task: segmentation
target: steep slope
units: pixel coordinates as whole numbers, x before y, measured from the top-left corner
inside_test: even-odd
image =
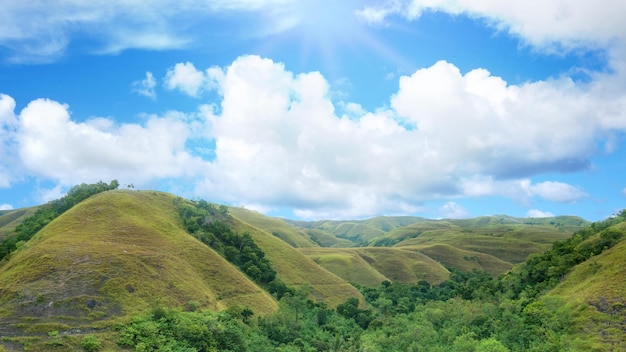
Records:
[[[625,282],[626,274],[626,222],[622,222],[603,231],[613,231],[622,234],[622,240],[611,248],[575,266],[566,276],[564,280],[547,295],[548,299],[552,297],[563,299],[575,317],[574,330],[572,336],[573,340],[579,336],[585,336],[577,342],[583,350],[607,350],[622,351],[626,350],[626,341],[624,337],[626,333],[626,286]],[[587,243],[597,241],[602,234],[587,239]]]
[[[63,323],[60,328],[93,324],[98,321],[143,312],[157,305],[184,307],[191,300],[203,307],[219,310],[235,305],[248,306],[258,313],[269,313],[278,308],[274,299],[252,282],[218,254],[189,235],[181,227],[173,202],[174,197],[165,193],[129,191],[109,191],[90,198],[74,207],[50,223],[0,267],[0,318],[14,328],[35,329],[39,325]]]
[[[277,272],[277,278],[290,286],[299,287],[305,285],[309,287],[313,298],[324,301],[330,306],[335,306],[351,297],[363,298],[358,290],[343,279],[322,267],[279,238],[240,219],[233,213],[235,219],[233,226],[237,232],[248,232],[258,246],[262,249],[274,268]]]

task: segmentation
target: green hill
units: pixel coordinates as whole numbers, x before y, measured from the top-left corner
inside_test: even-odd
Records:
[[[562,282],[547,294],[547,299],[556,297],[565,301],[566,305],[575,317],[574,329],[572,338],[579,338],[578,344],[585,350],[594,351],[608,350],[621,351],[626,350],[626,290],[626,221],[602,231],[611,231],[622,234],[622,240],[611,248],[575,266],[566,276]],[[579,245],[579,249],[600,240],[602,232]]]
[[[404,283],[416,283],[423,280],[436,284],[448,279],[449,272],[446,268],[428,256],[414,250],[394,248],[364,247],[362,248],[303,248],[299,251],[310,257],[323,267],[336,274],[349,282],[365,286],[375,286],[386,280]]]
[[[60,330],[83,326],[97,326],[99,322],[111,321],[123,316],[144,312],[158,305],[184,307],[192,300],[202,307],[219,310],[235,305],[247,306],[260,314],[273,312],[278,308],[275,300],[214,251],[187,234],[182,228],[171,195],[157,192],[109,191],[92,197],[70,209],[45,227],[23,247],[13,254],[0,268],[0,318],[4,323],[3,330],[28,332]]]
[[[248,232],[259,247],[264,251],[272,266],[277,272],[277,278],[290,286],[299,287],[305,285],[309,287],[313,298],[326,302],[329,306],[335,306],[351,297],[362,297],[358,290],[340,277],[325,269],[278,237],[264,230],[243,221],[236,221],[233,225],[237,232]],[[234,210],[233,214],[236,220],[241,212]]]
[[[239,219],[251,225],[264,230],[286,242],[296,248],[318,246],[304,231],[280,219],[265,216],[257,212],[237,207],[230,207],[229,212]]]
[[[324,233],[329,234],[338,238],[347,240],[357,245],[363,245],[393,229],[411,224],[417,222],[425,220],[424,218],[409,216],[404,216],[388,217],[382,216],[364,220],[337,221],[333,220],[313,221],[309,222],[305,221],[299,221],[285,220],[297,227],[313,230],[318,230],[317,234]]]

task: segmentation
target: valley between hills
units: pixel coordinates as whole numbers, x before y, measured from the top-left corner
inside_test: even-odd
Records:
[[[0,212],[0,351],[222,351],[331,351],[616,351],[626,349],[626,211],[596,224],[578,217],[518,218],[500,215],[475,218],[435,220],[409,216],[382,217],[347,221],[298,221],[269,217],[247,209],[184,199],[171,194],[154,191],[118,190],[115,183],[76,186],[63,198],[41,206]]]

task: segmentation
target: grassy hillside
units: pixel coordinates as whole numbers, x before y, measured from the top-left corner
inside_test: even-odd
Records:
[[[461,249],[447,244],[434,244],[430,245],[408,246],[400,247],[406,250],[414,250],[426,255],[444,266],[463,271],[470,272],[474,270],[485,271],[495,277],[511,269],[514,265],[510,263],[488,254]]]
[[[237,207],[230,207],[229,212],[241,220],[258,228],[262,228],[264,230],[286,242],[296,248],[317,246],[304,231],[280,219],[265,216],[257,212]]]
[[[299,250],[314,260],[323,267],[336,274],[349,282],[365,286],[375,286],[386,280],[404,283],[416,283],[422,280],[437,284],[448,278],[449,272],[440,264],[431,258],[417,251],[397,248],[383,248],[365,247],[363,248],[304,248]]]
[[[95,196],[77,205],[50,223],[0,267],[0,318],[12,328],[27,332],[56,330],[83,325],[93,326],[97,321],[106,321],[121,316],[143,312],[157,305],[184,307],[192,300],[202,307],[219,310],[235,305],[248,306],[258,313],[270,313],[278,307],[274,299],[252,282],[218,254],[189,235],[180,226],[180,222],[173,204],[173,196],[159,192],[109,191]]]
[[[626,222],[623,222],[604,231],[617,231],[624,234],[622,240],[613,247],[596,256],[591,258],[575,267],[570,271],[562,282],[547,295],[548,298],[555,297],[562,298],[575,317],[573,338],[584,336],[578,343],[584,350],[609,350],[622,351],[626,350],[626,341],[624,337],[626,333],[626,285],[624,281],[626,277]],[[599,240],[601,233],[585,241],[592,243]],[[585,246],[584,242],[579,246]]]
[[[293,225],[307,229],[316,230],[336,237],[342,239],[348,240],[358,245],[363,245],[391,230],[400,227],[424,220],[423,218],[410,216],[404,216],[388,217],[382,216],[364,220],[337,221],[329,220],[306,222],[308,221],[287,221]]]
[[[331,306],[335,306],[351,297],[361,297],[359,291],[347,282],[319,265],[279,238],[244,221],[234,221],[233,226],[237,232],[248,232],[259,247],[264,251],[272,266],[277,272],[277,278],[290,286],[299,287],[305,285],[309,286],[312,298],[323,301]],[[234,218],[238,219],[236,212],[233,212]]]

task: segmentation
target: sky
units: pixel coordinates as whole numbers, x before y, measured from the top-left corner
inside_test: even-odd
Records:
[[[159,190],[186,197],[252,209],[273,216],[297,219],[358,219],[381,215],[414,215],[432,218],[460,218],[500,214],[522,217],[576,215],[592,221],[601,220],[626,207],[626,20],[626,2],[614,0],[546,0],[540,1],[482,0],[205,0],[102,1],[84,0],[23,1],[5,0],[0,13],[0,210],[28,207],[59,198],[75,184],[118,180],[123,188]]]

